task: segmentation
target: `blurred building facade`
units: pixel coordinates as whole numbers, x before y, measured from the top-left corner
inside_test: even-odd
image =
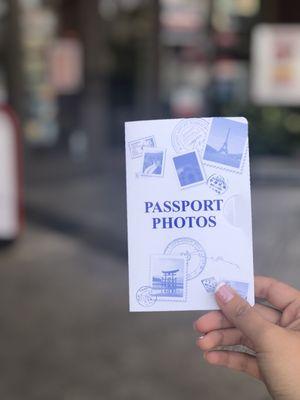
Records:
[[[300,143],[300,115],[298,105],[256,105],[250,97],[251,75],[251,39],[253,30],[258,23],[277,23],[294,24],[300,22],[300,4],[295,0],[201,0],[46,0],[1,0],[0,5],[0,40],[1,94],[16,110],[22,122],[25,149],[30,158],[41,152],[61,153],[83,162],[96,163],[102,150],[123,147],[123,123],[127,120],[156,118],[222,115],[244,115],[249,118],[252,129],[252,144],[254,153],[289,153],[297,148]]]

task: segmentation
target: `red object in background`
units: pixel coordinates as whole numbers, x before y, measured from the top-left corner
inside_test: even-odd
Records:
[[[12,109],[6,105],[0,105],[0,242],[14,241],[20,235],[24,220],[23,176],[23,167],[21,139],[19,124],[17,117]]]

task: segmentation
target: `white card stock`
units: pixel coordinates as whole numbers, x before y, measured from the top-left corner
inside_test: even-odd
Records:
[[[206,310],[218,308],[214,296],[215,287],[224,280],[253,306],[254,297],[251,204],[248,139],[248,127],[247,120],[241,117],[229,118],[200,118],[125,122],[128,228],[129,284],[130,311],[153,311]]]

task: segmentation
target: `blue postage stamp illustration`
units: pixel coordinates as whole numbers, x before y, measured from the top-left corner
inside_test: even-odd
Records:
[[[218,281],[215,277],[210,277],[201,280],[202,284],[204,287],[207,293],[214,293],[217,286],[220,282],[224,282],[225,283],[231,287],[243,298],[247,300],[248,290],[249,284],[245,282],[236,281],[219,279]]]
[[[152,148],[144,148],[143,154],[142,173],[143,176],[156,177],[162,177],[164,173],[165,155],[165,151],[164,149]]]
[[[144,147],[152,147],[152,148],[156,147],[155,139],[154,136],[150,136],[148,137],[147,137],[131,141],[128,143],[130,151],[130,154],[132,159],[140,157],[142,157]]]
[[[196,151],[190,152],[173,157],[173,160],[179,182],[181,188],[187,188],[196,185],[200,184],[206,181],[203,169],[197,153]]]
[[[247,299],[248,291],[249,284],[247,282],[231,281],[225,281],[226,285],[227,284],[235,290],[242,298]]]
[[[223,169],[240,173],[242,172],[244,161],[246,155],[248,142],[248,125],[245,123],[235,121],[225,118],[213,118],[203,156],[203,162],[208,165]]]
[[[157,301],[186,301],[187,290],[186,265],[184,257],[180,256],[152,255],[151,260],[150,276],[152,291],[152,296],[156,297]]]

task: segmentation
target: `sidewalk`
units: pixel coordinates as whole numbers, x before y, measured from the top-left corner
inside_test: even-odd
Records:
[[[11,400],[192,400],[198,398],[207,400],[236,399],[251,400],[270,400],[262,384],[242,374],[236,374],[224,369],[218,370],[204,362],[201,352],[195,346],[196,333],[192,330],[192,323],[200,314],[196,312],[175,313],[128,313],[128,287],[126,262],[104,252],[87,247],[82,241],[47,229],[29,225],[20,241],[14,246],[0,253],[0,314],[2,326],[0,332],[0,366],[1,370],[0,399]],[[216,385],[216,372],[219,376]]]

